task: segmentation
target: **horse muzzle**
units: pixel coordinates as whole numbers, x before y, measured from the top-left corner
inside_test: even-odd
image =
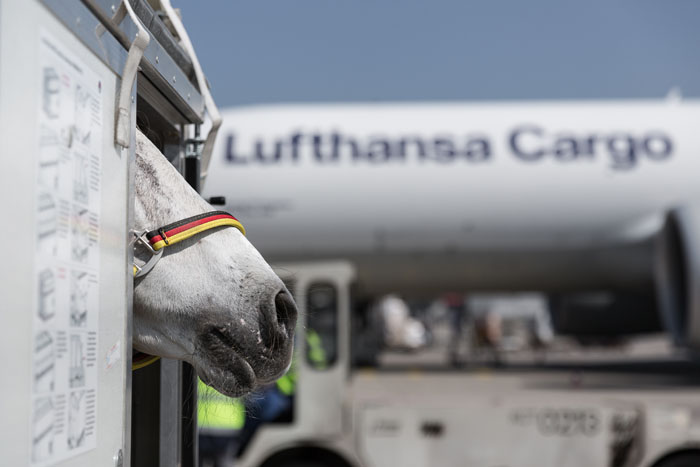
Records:
[[[256,319],[239,318],[238,322],[200,326],[197,338],[197,355],[202,364],[197,365],[204,374],[200,374],[203,380],[223,392],[240,394],[252,390],[256,386],[274,381],[285,373],[291,360],[297,313],[297,307],[287,290],[281,290],[271,299],[261,301]]]

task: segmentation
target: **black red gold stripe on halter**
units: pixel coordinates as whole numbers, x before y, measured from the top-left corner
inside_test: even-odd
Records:
[[[213,211],[181,220],[158,229],[147,233],[146,237],[154,250],[158,250],[191,237],[197,234],[213,228],[226,226],[229,227],[235,227],[245,235],[245,230],[243,226],[235,217],[228,213],[223,211]]]

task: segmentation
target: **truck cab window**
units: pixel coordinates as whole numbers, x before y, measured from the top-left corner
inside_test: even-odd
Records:
[[[309,286],[307,296],[307,327],[305,335],[306,362],[313,368],[321,371],[332,367],[336,361],[338,351],[338,294],[334,285],[326,283],[314,283]]]

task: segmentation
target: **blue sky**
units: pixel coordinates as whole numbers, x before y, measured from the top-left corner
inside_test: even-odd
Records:
[[[685,97],[700,96],[700,2],[693,0],[642,1],[592,0],[574,2],[562,0],[483,0],[478,2],[463,0],[356,0],[352,1],[322,0],[175,1],[183,12],[184,20],[220,107],[261,103],[290,102],[517,99],[604,98],[664,97],[670,88],[678,85]]]

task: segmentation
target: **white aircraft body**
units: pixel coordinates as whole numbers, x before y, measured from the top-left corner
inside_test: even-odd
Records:
[[[680,213],[670,249],[676,248],[700,197],[700,101],[677,100],[485,103],[338,104],[262,106],[226,110],[205,186],[205,196],[226,196],[226,208],[243,221],[253,242],[268,259],[292,261],[315,258],[349,258],[357,263],[360,286],[369,293],[392,292],[417,293],[449,289],[622,290],[648,290],[658,286],[659,261],[675,270],[684,267],[672,258],[660,261],[656,240],[667,228],[670,214]],[[684,243],[677,247],[689,252],[693,246]]]

